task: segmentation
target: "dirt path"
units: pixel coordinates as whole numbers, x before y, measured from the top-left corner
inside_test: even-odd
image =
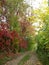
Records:
[[[31,52],[26,52],[26,53],[21,55],[15,59],[12,60],[7,62],[5,65],[17,65],[23,57],[29,53]]]
[[[38,58],[37,57],[36,53],[32,53],[32,55],[28,61],[27,62],[26,61],[24,65],[42,65]]]
[[[23,64],[26,65],[42,65],[38,59],[36,53],[32,52],[28,52],[22,55],[16,59],[13,60],[6,63],[5,65],[18,65],[18,64],[23,57],[29,53],[32,54],[29,60],[28,60]]]

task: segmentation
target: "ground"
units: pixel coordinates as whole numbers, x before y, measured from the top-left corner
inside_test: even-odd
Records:
[[[20,56],[16,59],[11,60],[13,61],[9,61],[4,65],[18,65],[18,64],[22,59],[22,58],[28,54],[32,55],[30,57],[23,65],[42,65],[38,58],[36,53],[34,52],[26,52],[26,53]]]

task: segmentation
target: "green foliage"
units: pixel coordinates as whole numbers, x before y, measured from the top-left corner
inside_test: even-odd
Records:
[[[23,57],[23,59],[17,64],[19,65],[23,65],[28,59],[29,61],[30,55],[31,54],[27,54],[27,55]]]
[[[38,52],[39,57],[43,63],[43,65],[49,65],[49,60],[48,62],[49,58],[49,16],[47,12],[44,12],[46,13],[42,16],[45,18],[42,19],[44,23],[43,29],[39,31],[39,34],[38,34],[36,39],[38,44],[37,52]]]
[[[0,58],[0,65],[4,65],[6,62],[12,60],[12,57],[8,57],[4,52],[4,57],[2,58]]]
[[[43,63],[45,65],[49,65],[49,60],[48,62],[49,56],[49,39],[47,31],[46,32],[47,28],[45,31],[40,31],[37,37],[37,41],[38,45],[37,50],[39,57]]]
[[[10,21],[10,29],[13,30],[17,30],[15,31],[20,32],[20,25],[18,21],[18,17],[13,15],[11,15],[10,19],[9,17]]]
[[[32,35],[32,37],[30,36],[28,37],[26,38],[28,39],[26,39],[28,43],[28,50],[35,50],[36,48],[35,47],[36,41],[35,43],[35,39]]]

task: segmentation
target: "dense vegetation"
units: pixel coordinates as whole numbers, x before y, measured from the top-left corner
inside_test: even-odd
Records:
[[[46,7],[41,8],[34,10],[32,8],[31,15],[31,16],[27,14],[30,12],[26,13],[28,7],[29,8],[30,7],[31,8],[29,5],[24,2],[24,0],[0,0],[0,53],[4,53],[2,52],[10,54],[8,53],[14,53],[26,51],[34,50],[35,51],[36,49],[38,56],[42,62],[43,64],[44,65],[49,65],[49,7],[48,6]],[[33,24],[37,22],[38,20],[39,26],[37,26],[37,27],[33,25]],[[28,15],[28,17],[25,16]]]
[[[49,15],[48,15],[49,8],[47,6],[48,9],[44,9],[47,11],[44,13],[42,13],[43,18],[42,16],[41,18],[44,24],[43,27],[39,32],[39,34],[38,34],[36,39],[37,39],[38,46],[37,49],[38,54],[41,59],[43,63],[43,65],[49,65],[49,61],[48,63],[49,57]]]

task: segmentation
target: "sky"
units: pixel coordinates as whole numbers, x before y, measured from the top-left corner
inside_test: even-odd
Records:
[[[29,17],[31,15],[32,8],[34,9],[38,9],[42,3],[43,0],[25,0],[27,4],[29,4],[31,7],[30,7],[27,9],[27,12],[29,12]],[[31,7],[33,7],[31,8]],[[27,16],[28,16],[28,15]]]
[[[25,0],[29,5],[33,7],[33,9],[36,9],[40,7],[41,6],[46,6],[42,3],[44,0],[29,0]],[[49,1],[47,0],[45,0],[45,1]]]
[[[37,9],[41,7],[46,7],[47,6],[46,1],[47,1],[49,0],[25,0],[27,4],[28,3],[31,7],[32,5],[33,9]],[[42,27],[43,26],[38,23],[40,22],[36,22],[31,25],[36,26],[35,29],[37,31],[41,30],[40,29],[40,28],[37,27],[40,26]],[[31,10],[29,7],[29,12]],[[44,1],[44,3],[42,2]],[[45,6],[45,4],[46,4],[46,5]],[[36,31],[36,33],[37,33],[37,32]]]
[[[26,2],[30,5],[34,7],[32,8],[36,8],[34,9],[39,8],[39,6],[42,2],[42,0],[26,0]]]
[[[25,0],[27,4],[28,3],[31,7],[32,5],[33,9],[36,9],[46,7],[48,6],[47,2],[49,1],[47,0]],[[30,13],[31,9],[31,8],[27,8],[29,9],[29,14],[32,14]]]

